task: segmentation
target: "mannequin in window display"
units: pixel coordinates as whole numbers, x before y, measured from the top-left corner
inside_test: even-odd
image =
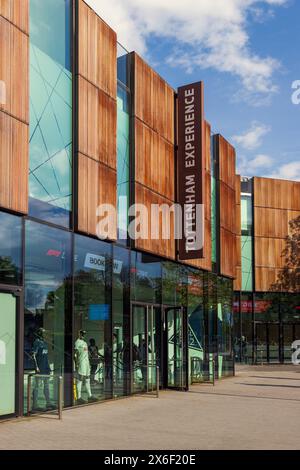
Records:
[[[82,388],[84,382],[85,387],[88,397],[88,402],[93,402],[98,400],[92,396],[90,379],[91,373],[91,369],[89,357],[89,351],[88,346],[85,340],[86,331],[80,329],[78,337],[75,343],[75,355],[74,353],[75,370],[77,374],[77,381],[76,385],[77,397],[77,404],[83,404],[87,403],[87,401],[82,398]]]
[[[32,356],[37,376],[35,379],[35,384],[33,392],[33,410],[39,411],[40,410],[44,410],[38,406],[39,384],[43,383],[44,388],[43,389],[46,402],[46,409],[53,409],[56,407],[51,403],[50,396],[50,392],[49,385],[51,370],[49,363],[48,352],[48,346],[44,338],[45,332],[44,328],[39,328],[36,333],[36,338],[33,343],[32,350]],[[38,375],[42,375],[44,377],[38,377]]]

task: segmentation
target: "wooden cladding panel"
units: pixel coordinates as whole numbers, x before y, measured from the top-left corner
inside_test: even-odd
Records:
[[[220,199],[219,203],[220,211],[220,272],[222,275],[234,278],[236,277],[236,269],[238,261],[237,239],[237,203],[236,188],[237,184],[235,171],[236,162],[235,149],[220,135],[216,135],[216,140],[218,152],[219,172],[219,191]]]
[[[174,127],[175,105],[175,94],[173,89],[147,64],[140,58],[137,54],[133,53],[135,81],[135,115],[148,126],[174,145]]]
[[[219,186],[220,194],[220,226],[233,233],[236,233],[236,206],[235,191],[221,181],[220,182],[220,188]]]
[[[233,190],[235,191],[236,187],[236,159],[235,150],[233,146],[228,142],[219,134],[217,137],[219,152],[219,179]]]
[[[18,119],[27,123],[29,122],[29,37],[0,16],[0,49],[1,53],[0,70],[0,80],[5,83],[6,97],[6,103],[1,106],[1,109]]]
[[[255,237],[255,262],[257,267],[278,268],[282,268],[284,264],[284,258],[281,256],[285,246],[285,239]]]
[[[0,16],[2,16],[12,23],[20,29],[27,34],[29,34],[29,0],[0,0]]]
[[[287,209],[296,211],[300,211],[300,182],[289,181],[254,177],[254,207],[263,207],[279,209]]]
[[[242,273],[241,268],[242,267],[238,266],[236,268],[236,278],[234,280],[233,287],[234,291],[241,291],[242,289]]]
[[[294,219],[300,216],[300,211],[293,211],[281,209],[273,209],[267,208],[255,207],[254,212],[255,221],[258,221],[255,225],[255,236],[258,237],[281,238],[285,238],[289,233],[289,222]]]
[[[117,40],[116,33],[87,5],[83,0],[79,0],[78,5],[79,50],[78,65],[78,73],[114,99],[117,97]]]
[[[289,222],[300,215],[300,183],[289,181],[255,177],[254,182],[254,219],[255,241],[255,289],[258,291],[265,291],[272,290],[272,286],[278,279],[281,269],[285,267],[285,260],[283,254],[286,244],[286,238],[290,232]]]
[[[220,256],[221,274],[228,277],[235,278],[236,274],[236,234],[226,230],[221,227],[220,230],[220,246],[221,244]]]
[[[265,292],[269,291],[271,287],[276,281],[281,270],[277,269],[264,267],[256,267],[255,270],[255,281],[256,283],[255,290],[259,292]]]
[[[26,214],[28,211],[28,174],[29,170],[28,161],[28,154],[29,126],[13,118],[0,111],[0,202],[0,206],[7,209]]]
[[[100,220],[97,214],[97,209],[100,204],[110,204],[116,207],[116,190],[117,178],[116,171],[79,153],[78,158],[78,222],[77,227],[79,231],[92,235],[97,235],[97,225]],[[116,240],[117,236],[116,220],[109,233],[109,240]]]
[[[174,150],[174,146],[169,143],[158,134],[142,123],[139,119],[135,119],[135,177],[136,181],[158,193],[164,197],[174,201],[175,197],[175,173]]]
[[[143,204],[148,210],[148,232],[146,239],[136,240],[135,245],[136,249],[147,251],[171,259],[175,260],[175,241],[173,236],[166,240],[163,239],[162,226],[162,216],[160,216],[160,220],[151,218],[151,205],[156,204],[160,205],[165,204],[169,206],[173,204],[168,200],[137,183],[135,184],[135,199],[136,203]],[[150,230],[152,225],[158,227],[158,240],[152,239],[151,238]],[[172,211],[170,216],[171,223],[170,225],[171,233],[174,233],[174,215]]]
[[[97,161],[105,164],[116,170],[117,160],[117,147],[116,143],[117,137],[117,108],[116,101],[111,98],[106,94],[83,78],[79,77],[78,84],[78,120],[78,151],[92,158]]]

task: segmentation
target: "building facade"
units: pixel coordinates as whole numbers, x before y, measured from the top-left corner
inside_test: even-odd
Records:
[[[116,33],[82,0],[3,0],[0,5],[0,79],[6,91],[0,110],[0,374],[0,416],[20,416],[30,410],[43,411],[57,406],[57,380],[61,374],[64,379],[64,407],[154,390],[158,377],[160,387],[186,390],[191,382],[209,380],[213,373],[218,379],[234,374],[234,360],[243,360],[245,336],[248,342],[247,356],[254,358],[254,336],[245,335],[244,296],[248,296],[253,311],[257,295],[268,296],[270,282],[275,283],[282,267],[272,265],[270,258],[255,262],[264,254],[264,239],[274,237],[256,232],[252,214],[272,207],[268,189],[264,189],[260,179],[242,183],[236,173],[235,149],[222,135],[212,135],[210,124],[203,119],[202,128],[203,165],[200,184],[203,190],[205,236],[202,258],[180,261],[176,237],[165,237],[162,230],[164,214],[156,220],[158,236],[133,239],[127,235],[132,220],[128,209],[133,204],[173,206],[178,200],[180,177],[178,173],[178,94],[136,52],[128,53],[118,44]],[[109,238],[102,241],[99,207],[105,203],[118,208],[117,217],[108,226]],[[282,209],[290,220],[299,214],[299,183],[289,183],[293,189],[288,203]],[[284,228],[276,245],[276,254],[284,247]],[[256,319],[247,317],[247,329],[253,331]],[[265,322],[268,338],[275,323]],[[284,183],[270,181],[270,188]],[[280,301],[284,298],[286,287],[282,287]],[[171,211],[171,227],[176,223]],[[28,396],[29,377],[32,387]],[[293,335],[298,334],[292,322]]]
[[[248,363],[292,363],[292,352],[291,347],[293,342],[300,339],[300,183],[296,182],[254,177],[253,179],[244,178],[237,184],[241,186],[240,206],[241,210],[241,230],[238,242],[241,247],[241,256],[234,285],[235,292],[234,309],[235,351],[236,360]]]

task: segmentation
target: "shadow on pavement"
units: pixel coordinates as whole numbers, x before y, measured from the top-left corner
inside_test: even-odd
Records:
[[[198,391],[200,392],[189,390],[187,393],[203,394],[220,396],[236,398],[252,398],[259,399],[274,400],[285,401],[300,402],[300,399],[286,398],[271,397],[265,396],[246,395],[244,394],[234,394],[226,393],[212,392]]]
[[[237,383],[237,385],[251,386],[260,387],[266,387],[283,388],[289,388],[296,389],[300,388],[300,386],[287,385],[265,384],[260,384],[254,383],[256,384],[246,383]]]
[[[300,381],[300,378],[284,377],[277,377],[261,376],[248,376],[251,378],[269,379],[280,380],[287,380],[296,381]]]

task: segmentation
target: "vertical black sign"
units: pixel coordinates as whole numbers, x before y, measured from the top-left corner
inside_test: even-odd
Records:
[[[199,82],[178,88],[178,197],[178,201],[182,208],[182,238],[179,242],[179,260],[197,259],[203,257],[203,230],[204,218],[199,210],[199,205],[204,204],[205,187],[205,138],[204,115],[203,82]]]

